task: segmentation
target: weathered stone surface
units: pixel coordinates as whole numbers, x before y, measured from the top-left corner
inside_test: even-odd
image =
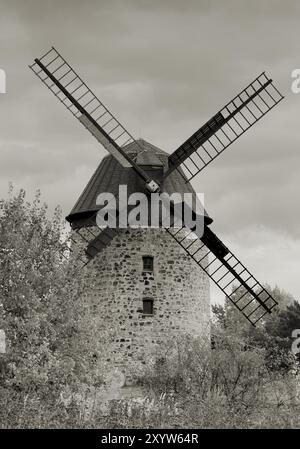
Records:
[[[87,287],[85,293],[87,305],[99,316],[99,337],[107,347],[107,357],[105,364],[111,369],[117,369],[125,375],[125,386],[144,370],[146,364],[154,358],[157,351],[168,340],[181,334],[187,334],[197,337],[210,337],[210,306],[209,281],[207,276],[164,229],[132,229],[128,230],[119,230],[118,234],[112,241],[86,268]],[[144,298],[153,298],[154,316],[144,316],[142,312]],[[143,272],[143,255],[150,255],[154,257],[154,273]]]

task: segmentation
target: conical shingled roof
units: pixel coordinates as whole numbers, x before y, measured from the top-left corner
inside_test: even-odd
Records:
[[[65,218],[74,226],[83,219],[86,219],[93,215],[100,208],[96,204],[96,198],[100,193],[109,192],[117,196],[120,185],[126,185],[128,194],[139,192],[145,192],[143,181],[139,177],[132,168],[123,168],[113,156],[109,155],[103,158],[93,175],[68,216]],[[153,178],[159,181],[165,171],[168,167],[168,158],[169,154],[142,139],[138,139],[138,145],[134,142],[123,148],[125,152],[135,158],[136,163],[141,166],[149,175],[153,174]],[[177,192],[181,194],[188,193],[194,193],[194,190],[189,182],[186,182],[183,176],[177,171],[173,171],[161,185],[162,190],[170,194]],[[205,216],[208,223],[212,222],[212,220],[205,211]]]

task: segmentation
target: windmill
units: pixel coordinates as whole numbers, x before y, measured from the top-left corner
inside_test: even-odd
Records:
[[[179,172],[186,182],[190,181],[283,99],[283,97],[274,85],[271,79],[264,72],[256,78],[174,151],[167,159],[167,165],[159,179],[145,171],[138,161],[139,150],[134,156],[124,149],[133,144],[143,152],[140,142],[136,140],[94,94],[58,51],[53,47],[41,57],[36,59],[30,68],[64,105],[115,159],[123,168],[133,171],[139,178],[145,193],[163,192],[163,187],[174,171]],[[187,254],[208,276],[247,319],[253,326],[267,314],[272,312],[277,303],[270,294],[249,271],[245,266],[209,227],[212,220],[205,216],[203,235],[194,237],[194,228],[185,233],[186,223],[180,228],[170,226],[165,229]],[[86,241],[86,256],[90,261],[109,244],[117,234],[117,230],[108,228],[100,230],[96,233],[90,229],[95,228],[95,214],[86,218],[85,227],[91,235],[82,234],[82,227],[75,230]]]

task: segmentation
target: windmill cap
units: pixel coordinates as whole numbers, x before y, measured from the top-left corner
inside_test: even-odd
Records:
[[[66,218],[74,227],[80,226],[81,222],[94,215],[101,207],[96,204],[97,196],[101,193],[109,192],[117,197],[120,185],[127,185],[128,196],[133,193],[145,193],[145,186],[141,179],[132,168],[124,168],[113,156],[109,155],[104,157],[89,181],[70,213]],[[135,158],[136,163],[144,169],[151,179],[152,177],[161,183],[162,190],[170,195],[174,193],[178,193],[182,195],[185,193],[196,193],[190,183],[186,181],[183,173],[180,168],[172,172],[166,179],[162,181],[163,173],[168,169],[168,160],[169,154],[155,146],[142,139],[138,139],[137,142],[132,142],[122,149],[133,158]],[[210,224],[212,220],[203,207],[203,215],[207,223]]]

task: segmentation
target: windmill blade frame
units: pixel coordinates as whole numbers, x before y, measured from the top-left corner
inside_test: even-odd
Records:
[[[77,250],[71,247],[69,249],[71,253],[75,253],[75,257],[80,263],[79,269],[84,267],[92,260],[94,256],[106,246],[115,236],[117,232],[112,229],[107,228],[103,229],[98,229],[97,233],[93,232],[96,225],[96,218],[97,212],[95,212],[92,217],[91,217],[86,221],[84,226],[75,229],[71,237],[70,238],[70,242],[74,245]],[[83,243],[86,247],[83,251],[82,247]]]
[[[165,174],[165,178],[176,169],[180,166],[184,173],[188,182],[199,174],[202,170],[220,155],[227,148],[279,103],[284,97],[274,85],[271,79],[266,76],[265,72],[263,72],[221,109],[207,122],[171,154],[168,161],[169,167]]]
[[[140,168],[130,156],[123,151],[122,147],[133,142],[139,147],[138,143],[134,138],[109,110],[98,98],[70,65],[54,47],[50,47],[52,48],[40,58],[35,58],[34,63],[29,66],[34,73],[59,100],[102,145],[108,151],[115,157],[122,166],[126,168],[130,167],[134,169],[151,188],[155,189],[146,173]]]
[[[206,225],[204,236],[200,239],[197,237],[191,239],[190,237],[193,231],[187,231],[183,228],[165,228],[168,233],[173,237],[186,252],[205,272],[209,277],[221,290],[226,296],[254,327],[266,314],[271,313],[273,309],[278,303],[250,272],[244,265],[224,244]],[[235,299],[239,290],[243,294]]]

